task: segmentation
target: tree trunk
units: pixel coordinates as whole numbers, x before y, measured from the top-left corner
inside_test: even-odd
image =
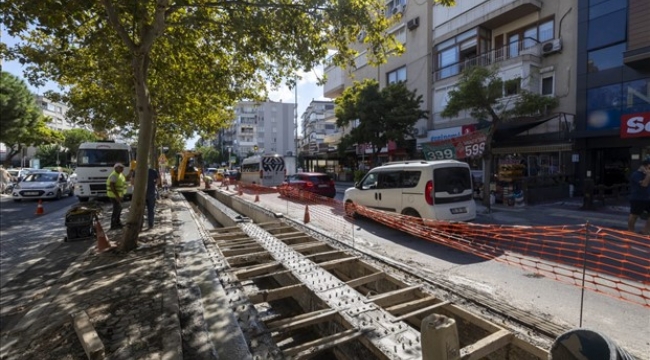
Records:
[[[498,123],[498,119],[493,119],[493,123],[490,127],[486,136],[485,149],[483,155],[484,176],[483,193],[483,197],[482,201],[484,205],[488,208],[488,211],[491,211],[490,195],[490,184],[493,176],[492,165],[492,143],[495,131]]]
[[[138,142],[138,146],[136,172],[137,176],[134,185],[134,191],[130,207],[130,211],[123,237],[121,246],[121,250],[125,251],[129,251],[137,248],[137,241],[144,212],[148,171],[148,167],[147,163],[152,137],[154,113],[152,110],[151,99],[147,84],[147,54],[136,53],[132,61],[136,94],[136,107],[139,121]]]

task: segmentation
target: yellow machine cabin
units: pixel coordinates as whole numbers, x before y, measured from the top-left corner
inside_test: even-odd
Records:
[[[176,160],[177,158],[176,166],[171,168],[170,173],[173,187],[177,187],[183,185],[200,186],[202,162],[201,154],[193,151],[183,151],[177,154]]]

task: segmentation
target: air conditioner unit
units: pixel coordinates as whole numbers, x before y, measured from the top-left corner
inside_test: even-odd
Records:
[[[363,30],[361,30],[357,36],[357,40],[360,42],[364,42],[362,41],[364,40],[366,36],[366,32]]]
[[[400,5],[398,7],[399,10],[398,11],[403,14],[405,11],[406,5],[404,4]]]
[[[407,23],[407,28],[412,31],[413,30],[419,26],[419,17],[415,17],[417,18],[410,19]]]
[[[548,55],[561,51],[562,47],[561,39],[557,38],[543,43],[541,45],[541,51],[542,55]]]
[[[399,11],[398,7],[393,7],[391,10],[391,14],[394,15],[398,13]]]

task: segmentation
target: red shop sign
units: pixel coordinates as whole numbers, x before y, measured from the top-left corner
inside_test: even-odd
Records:
[[[622,115],[621,118],[620,137],[623,138],[650,137],[650,111],[641,113]]]

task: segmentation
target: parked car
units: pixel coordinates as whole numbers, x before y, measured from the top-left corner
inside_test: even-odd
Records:
[[[470,221],[476,218],[476,205],[473,199],[473,189],[471,172],[468,163],[451,160],[430,161],[414,160],[386,164],[372,169],[352,188],[346,189],[344,197],[344,202],[347,216],[356,216],[355,206],[359,205],[379,210],[395,212],[405,215],[430,219],[450,221]]]
[[[24,199],[59,199],[64,196],[73,196],[73,186],[67,174],[62,172],[43,170],[34,170],[25,176],[25,178],[14,187],[12,194],[13,200],[18,202]]]
[[[25,178],[27,174],[28,174],[32,171],[36,170],[37,169],[29,168],[22,168],[20,169],[14,168],[10,169],[7,169],[12,178],[12,181],[17,182],[18,182]]]
[[[324,173],[308,172],[301,172],[303,173],[298,173],[288,176],[282,184],[285,185],[297,188],[301,190],[308,191],[323,196],[334,198],[336,195],[335,183],[329,175]]]

